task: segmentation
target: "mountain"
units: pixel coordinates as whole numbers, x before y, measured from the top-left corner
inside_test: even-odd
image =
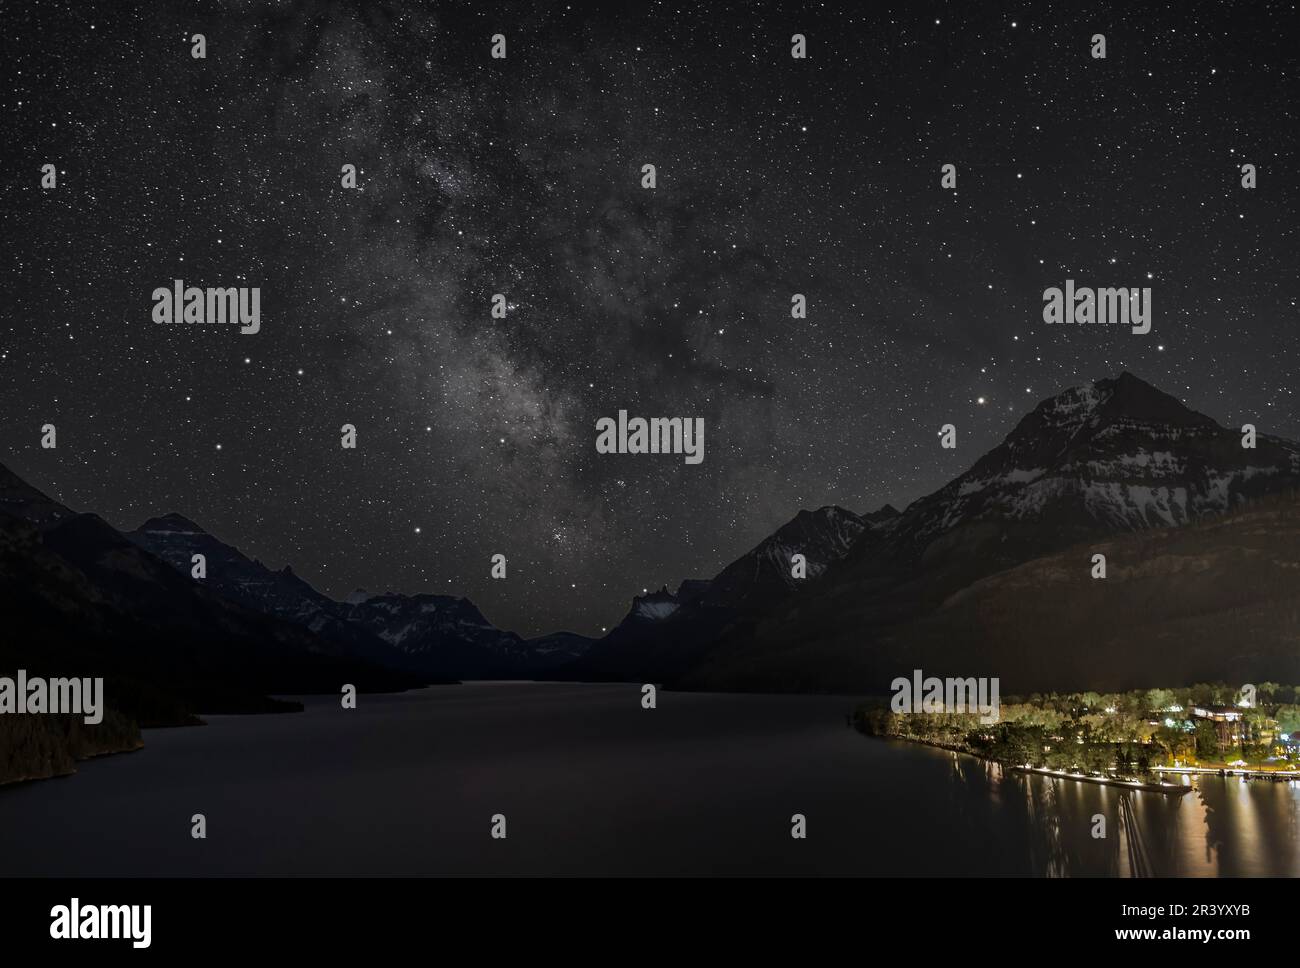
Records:
[[[593,638],[569,631],[559,631],[526,640],[526,644],[530,657],[530,662],[535,674],[542,675],[572,663],[584,655],[599,641]]]
[[[300,704],[269,698],[280,693],[337,692],[344,682],[366,691],[408,688],[418,680],[314,651],[318,640],[305,630],[244,609],[197,585],[133,544],[96,516],[70,513],[54,522],[42,512],[33,516],[47,525],[44,530],[0,508],[0,614],[4,614],[4,634],[0,638],[0,674],[11,675],[22,668],[32,677],[104,678],[104,722],[87,726],[74,716],[12,715],[0,716],[0,783],[70,772],[76,759],[140,747],[139,725],[196,724],[196,712],[281,712],[300,708]]]
[[[0,601],[7,632],[0,642],[0,669],[52,670],[49,675],[105,676],[109,706],[145,724],[187,722],[195,712],[271,711],[296,708],[296,704],[269,699],[269,695],[336,691],[347,681],[366,691],[408,688],[418,683],[412,676],[385,671],[371,663],[336,654],[307,629],[242,606],[174,568],[136,544],[94,514],[77,513],[40,494],[6,468],[0,467]]]
[[[767,608],[795,593],[801,581],[817,579],[845,554],[864,533],[888,524],[898,513],[888,505],[871,515],[861,516],[838,506],[827,506],[814,511],[804,510],[709,580],[685,580],[674,593],[665,588],[635,598],[626,617],[580,659],[561,671],[570,678],[670,680],[689,669],[713,641],[751,612]],[[806,560],[806,579],[792,576],[792,555],[803,554]]]
[[[901,665],[909,673],[921,659],[901,645],[912,640],[906,631],[962,590],[990,576],[1077,545],[1198,522],[1300,486],[1300,444],[1261,434],[1254,449],[1243,448],[1241,433],[1191,409],[1127,372],[1115,378],[1072,388],[1037,405],[1002,442],[949,484],[911,504],[903,513],[868,531],[816,582],[719,637],[680,683],[698,688],[885,690]],[[982,666],[987,655],[976,648],[977,631],[950,627],[948,654],[959,665]],[[898,645],[893,656],[882,643]],[[959,669],[951,674],[982,674]],[[1014,678],[1015,667],[1001,670]]]
[[[125,536],[187,577],[192,570],[192,555],[203,554],[207,573],[203,583],[228,599],[254,611],[270,615],[305,628],[319,638],[323,650],[393,668],[409,668],[402,654],[368,629],[350,620],[351,606],[329,599],[295,574],[290,566],[275,571],[224,543],[188,518],[175,513],[151,519]]]
[[[692,666],[703,648],[716,639],[734,614],[730,609],[692,607],[708,589],[709,581],[686,580],[673,592],[666,587],[635,597],[627,614],[619,623],[572,662],[558,666],[553,673],[554,678],[581,681],[667,681],[681,674]]]
[[[345,606],[345,614],[349,623],[378,637],[401,656],[403,666],[446,677],[475,679],[525,677],[534,670],[533,658],[524,640],[516,634],[498,629],[487,620],[473,603],[465,598],[432,594],[407,595],[388,593],[371,597],[359,603]]]
[[[440,595],[370,594],[358,588],[343,603],[330,599],[293,573],[291,566],[275,571],[217,539],[199,525],[181,515],[171,514],[149,520],[128,537],[188,576],[194,553],[206,556],[207,583],[233,602],[306,628],[338,654],[355,657],[439,681],[452,681],[465,678],[526,678],[573,659],[584,651],[585,637],[561,633],[530,642],[493,626],[469,599]]]
[[[496,627],[466,598],[433,594],[407,595],[389,593],[370,597],[346,607],[346,620],[375,634],[402,657],[403,667],[457,679],[533,678],[583,655],[595,640],[569,632],[558,632],[528,640]]]
[[[51,526],[75,513],[30,485],[4,466],[0,464],[0,513],[5,513],[41,528]]]
[[[816,579],[845,554],[865,531],[874,526],[890,521],[898,513],[887,505],[872,515],[863,517],[838,506],[826,506],[815,511],[801,510],[795,517],[725,568],[709,582],[707,590],[700,596],[700,604],[741,610],[770,602],[773,597],[783,597],[795,589],[801,579],[792,578],[792,555],[803,554],[806,560],[806,580]]]
[[[1222,515],[1207,515],[1181,527],[1138,530],[1035,559],[977,581],[948,597],[938,609],[885,635],[875,646],[897,667],[921,667],[936,674],[999,675],[1007,692],[1087,689],[1117,691],[1160,683],[1300,681],[1300,491],[1290,491],[1252,501]],[[1092,578],[1093,554],[1106,555],[1106,579]]]
[[[911,505],[887,534],[896,553],[914,561],[947,553],[953,533],[971,534],[978,522],[996,522],[995,554],[1006,560],[1101,533],[1180,525],[1285,487],[1300,474],[1300,444],[1260,434],[1255,450],[1243,449],[1239,430],[1225,428],[1127,372],[1116,378],[1069,389],[1037,405],[1001,443],[948,485]],[[849,567],[871,549],[865,545],[845,560]]]
[[[427,678],[549,678],[663,681],[690,688],[885,692],[891,679],[925,663],[932,674],[997,675],[1014,688],[1100,688],[1146,674],[1165,682],[1207,676],[1221,657],[1225,677],[1247,668],[1279,679],[1288,664],[1284,617],[1300,580],[1282,541],[1256,542],[1266,524],[1289,536],[1295,516],[1287,498],[1300,484],[1300,444],[1261,433],[1248,449],[1239,430],[1222,426],[1127,372],[1044,399],[965,473],[899,512],[888,506],[866,516],[835,506],[801,512],[712,577],[636,596],[625,618],[599,641],[564,631],[528,640],[493,626],[472,602],[455,596],[354,593],[341,603],[316,591],[288,568],[270,570],[178,514],[154,518],[126,537],[93,514],[76,514],[0,466],[0,603],[15,632],[0,643],[0,664],[41,661],[80,676],[102,666],[140,719],[167,722],[197,709],[276,708],[268,694],[337,690],[342,681],[383,689]],[[1111,578],[1083,581],[1097,553],[1109,555]],[[207,578],[191,579],[191,555],[207,558]],[[1259,641],[1231,643],[1235,620]],[[795,554],[806,557],[806,576],[791,573]]]

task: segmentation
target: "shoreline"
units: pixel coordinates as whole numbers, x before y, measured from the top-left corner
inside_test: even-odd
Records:
[[[6,790],[29,784],[72,777],[79,773],[79,765],[90,760],[133,753],[145,749],[145,744],[142,737],[132,745],[100,749],[74,756],[72,764],[68,769],[19,775],[0,779],[0,796]]]
[[[997,765],[1006,772],[1027,775],[1034,775],[1092,783],[1096,785],[1119,787],[1125,789],[1181,796],[1193,789],[1192,785],[1155,783],[1140,780],[1090,776],[1085,774],[1024,765],[1009,766],[970,750],[892,734],[875,734],[857,730],[866,737],[889,740],[927,747],[968,756],[983,762]],[[1201,773],[1219,775],[1219,770],[1203,769]],[[1155,769],[1172,772],[1193,772],[1160,767]]]
[[[1138,780],[1093,776],[1084,774],[1046,768],[1026,766],[1017,766],[1009,768],[1014,772],[1067,779],[1107,786],[1115,786],[1123,788],[1176,796],[1182,796],[1194,788],[1189,784],[1177,784],[1155,783]]]

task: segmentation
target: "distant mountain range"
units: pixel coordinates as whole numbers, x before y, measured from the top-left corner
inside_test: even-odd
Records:
[[[710,580],[686,580],[672,593],[665,588],[636,598],[623,621],[562,672],[576,679],[671,681],[683,675],[742,617],[763,612],[794,595],[802,582],[817,581],[865,535],[887,526],[898,514],[889,506],[865,517],[834,505],[812,511],[804,510]],[[792,578],[791,558],[796,552],[806,559],[806,579]]]
[[[206,556],[208,586],[233,602],[305,628],[341,654],[435,679],[526,677],[572,660],[591,641],[575,635],[530,641],[494,627],[468,599],[450,596],[354,593],[341,603],[327,597],[296,576],[288,566],[276,572],[217,539],[197,524],[181,516],[172,514],[146,522],[126,537],[188,576],[194,553]]]
[[[336,691],[347,681],[363,691],[407,688],[421,683],[419,677],[391,670],[340,648],[300,624],[242,605],[189,575],[149,553],[95,515],[72,512],[0,467],[0,612],[5,616],[5,634],[0,640],[0,670],[24,669],[43,676],[105,676],[110,708],[148,725],[190,722],[195,712],[279,711],[297,708],[296,704],[269,699],[268,695]]]
[[[966,473],[900,512],[888,505],[866,516],[835,506],[803,511],[716,575],[637,597],[622,622],[599,640],[563,631],[530,640],[494,627],[470,600],[453,596],[355,593],[342,602],[321,594],[287,568],[271,570],[177,513],[156,517],[124,535],[95,515],[72,512],[0,466],[0,601],[13,632],[0,647],[0,669],[15,666],[115,676],[125,713],[145,723],[183,721],[193,712],[282,708],[267,695],[338,690],[344,681],[375,690],[468,678],[549,678],[670,682],[688,688],[883,692],[897,674],[998,675],[1007,689],[1100,688],[1252,675],[1287,679],[1300,647],[1285,620],[1300,591],[1300,547],[1277,537],[1296,531],[1300,444],[1263,434],[1246,450],[1240,436],[1128,373],[1045,399]],[[1104,581],[1089,578],[1091,554],[1106,553],[1110,572]],[[206,556],[206,579],[189,577],[194,554]],[[805,578],[791,573],[795,554],[806,558]]]

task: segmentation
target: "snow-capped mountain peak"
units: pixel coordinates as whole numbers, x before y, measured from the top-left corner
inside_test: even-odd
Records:
[[[930,542],[959,525],[980,520],[1033,524],[1045,547],[1099,530],[1134,530],[1183,524],[1206,514],[1225,511],[1248,499],[1297,481],[1300,471],[1300,446],[1275,437],[1259,435],[1254,449],[1242,448],[1241,432],[1222,426],[1127,372],[1117,377],[1073,387],[1038,404],[1001,443],[948,485],[909,506],[894,530],[919,555]]]

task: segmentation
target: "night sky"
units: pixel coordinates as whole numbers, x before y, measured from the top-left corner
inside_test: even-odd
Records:
[[[593,634],[618,622],[634,592],[714,573],[805,506],[902,507],[966,469],[1042,397],[1128,369],[1222,422],[1300,438],[1295,376],[1300,353],[1296,3],[885,4],[489,3],[18,3],[3,6],[5,157],[0,215],[6,273],[0,320],[0,461],[59,500],[130,530],[152,515],[180,511],[242,550],[340,597],[355,588],[468,595],[494,623],[528,635],[563,627]],[[153,324],[151,291],[178,278],[197,286],[261,286],[261,331]],[[1082,285],[1153,287],[1154,328],[1045,326],[1042,291],[1070,278]],[[622,409],[635,415],[704,417],[705,457],[597,455],[595,422]],[[939,448],[939,426],[958,425],[957,451]],[[489,579],[492,554],[508,556],[508,580]],[[40,449],[41,424],[58,426],[58,449]],[[1240,164],[1257,165],[1258,188],[1241,188]],[[808,296],[808,319],[790,318],[794,292]],[[957,191],[939,187],[944,163],[957,165]],[[806,34],[808,59],[791,58],[791,34]],[[359,191],[339,185],[346,163],[359,168]],[[343,423],[357,426],[357,450],[339,447]],[[60,171],[56,190],[39,187],[45,162]],[[509,299],[506,319],[490,317],[492,293]],[[1089,56],[1093,33],[1106,35],[1107,59]],[[206,35],[207,59],[191,57],[191,34]],[[656,165],[657,188],[641,188],[641,165]],[[489,56],[494,33],[507,36],[507,58]]]

